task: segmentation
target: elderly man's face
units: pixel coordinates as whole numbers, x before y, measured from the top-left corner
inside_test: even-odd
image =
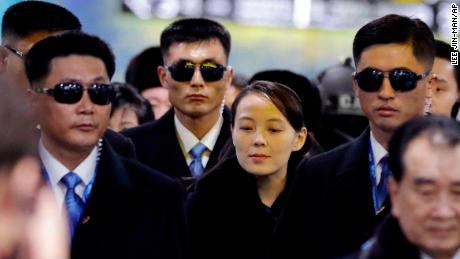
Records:
[[[402,229],[409,241],[425,252],[435,257],[443,255],[452,257],[456,250],[460,248],[460,146],[453,148],[433,146],[425,135],[413,140],[408,146],[403,158],[403,176],[400,182],[390,181],[390,193],[393,206],[392,213],[399,221]]]

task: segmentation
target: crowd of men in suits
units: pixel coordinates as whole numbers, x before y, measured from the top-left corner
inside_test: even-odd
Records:
[[[107,129],[114,90],[110,83],[115,70],[115,54],[101,38],[85,33],[77,17],[64,8],[47,2],[26,1],[10,6],[3,16],[0,55],[0,84],[5,93],[0,99],[0,155],[0,223],[0,258],[177,258],[196,258],[190,243],[205,251],[207,244],[195,241],[189,231],[187,196],[194,191],[195,183],[226,157],[221,153],[231,145],[231,112],[222,105],[225,93],[232,81],[233,69],[228,63],[231,46],[230,32],[219,23],[205,18],[182,19],[169,24],[160,35],[163,63],[157,70],[161,85],[167,89],[172,108],[160,119],[126,131],[120,134]],[[370,125],[357,139],[325,153],[307,157],[299,163],[293,183],[266,246],[270,253],[259,253],[262,258],[460,258],[460,125],[449,117],[427,116],[430,112],[449,115],[458,97],[458,69],[435,58],[437,51],[433,33],[422,20],[392,14],[373,20],[358,30],[353,43],[353,54],[356,70],[352,75],[353,88]],[[246,254],[236,245],[233,252],[221,251],[209,256],[215,258],[228,258],[228,254]],[[7,196],[19,202],[3,202]],[[17,188],[19,179],[27,188]],[[237,240],[240,236],[230,236],[228,240]],[[26,178],[24,171],[32,172]],[[43,234],[53,228],[49,235]]]

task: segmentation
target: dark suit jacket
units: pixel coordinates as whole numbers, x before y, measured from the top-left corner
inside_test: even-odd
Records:
[[[281,217],[275,236],[275,258],[330,258],[347,254],[359,249],[361,244],[370,238],[377,224],[389,210],[390,205],[387,199],[385,210],[375,216],[372,194],[372,190],[369,170],[368,150],[370,132],[368,128],[360,137],[349,143],[325,153],[304,161],[298,166],[297,177],[284,214]],[[292,253],[292,256],[286,256],[286,253]]]
[[[119,133],[114,131],[110,129],[106,129],[105,134],[104,132],[104,137],[106,140],[112,147],[117,153],[126,158],[136,159],[135,147],[134,146],[133,142],[128,138]]]
[[[289,173],[286,188],[279,196],[272,206],[270,211],[261,201],[257,189],[255,177],[246,172],[239,164],[236,157],[232,157],[207,174],[197,182],[196,189],[189,197],[187,204],[187,217],[189,221],[191,233],[191,247],[193,259],[238,258],[264,259],[269,257],[269,249],[273,231],[285,202],[291,177]]]
[[[366,259],[382,259],[393,258],[416,259],[420,259],[420,252],[417,247],[408,241],[401,229],[401,227],[397,219],[391,215],[388,215],[379,226],[377,232],[368,248],[363,250],[360,256],[355,258]]]
[[[81,224],[76,229],[73,240],[71,252],[73,258],[184,258],[185,234],[185,219],[183,205],[183,190],[179,183],[135,161],[126,159],[117,154],[108,143],[104,143],[94,184],[83,215]]]
[[[122,134],[132,139],[135,146],[137,158],[141,162],[152,168],[160,171],[172,177],[177,178],[192,177],[180,146],[174,123],[174,109],[172,108],[162,117],[159,120],[145,124],[135,128],[129,129]],[[217,163],[219,154],[227,139],[231,138],[230,129],[230,115],[227,109],[225,109],[223,115],[224,120],[221,131],[207,164],[205,170],[212,168]]]

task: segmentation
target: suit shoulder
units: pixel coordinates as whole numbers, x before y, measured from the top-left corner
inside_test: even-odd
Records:
[[[181,190],[182,192],[182,187],[179,182],[159,171],[151,168],[137,161],[132,160],[123,158],[123,162],[130,175],[130,177],[136,184],[141,185],[148,185],[148,188],[153,188],[157,190],[166,190],[170,191],[171,188]]]
[[[155,124],[157,124],[157,121],[152,121],[133,128],[128,129],[121,132],[124,136],[134,139],[135,138],[141,137],[151,132],[151,130],[155,128]]]
[[[338,162],[339,162],[344,159],[346,154],[348,154],[348,153],[350,149],[354,142],[350,142],[345,144],[326,152],[304,160],[300,163],[299,168],[317,166],[333,166]]]

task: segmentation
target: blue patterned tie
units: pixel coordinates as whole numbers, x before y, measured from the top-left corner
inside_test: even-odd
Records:
[[[201,157],[203,153],[206,149],[205,145],[201,143],[197,143],[190,151],[190,153],[193,159],[189,167],[191,173],[193,177],[197,178],[201,176],[202,175],[204,171],[204,166],[203,168]]]
[[[387,186],[388,178],[391,174],[388,163],[388,156],[384,156],[380,161],[380,164],[382,169],[380,181],[377,186],[377,197],[378,210],[379,212],[382,208],[383,204],[385,201],[388,194]]]
[[[61,180],[61,181],[67,188],[65,196],[65,204],[67,209],[69,221],[71,236],[73,236],[75,229],[79,223],[84,207],[84,203],[82,199],[77,195],[75,191],[75,187],[82,182],[80,177],[76,174],[72,172],[68,172]]]

